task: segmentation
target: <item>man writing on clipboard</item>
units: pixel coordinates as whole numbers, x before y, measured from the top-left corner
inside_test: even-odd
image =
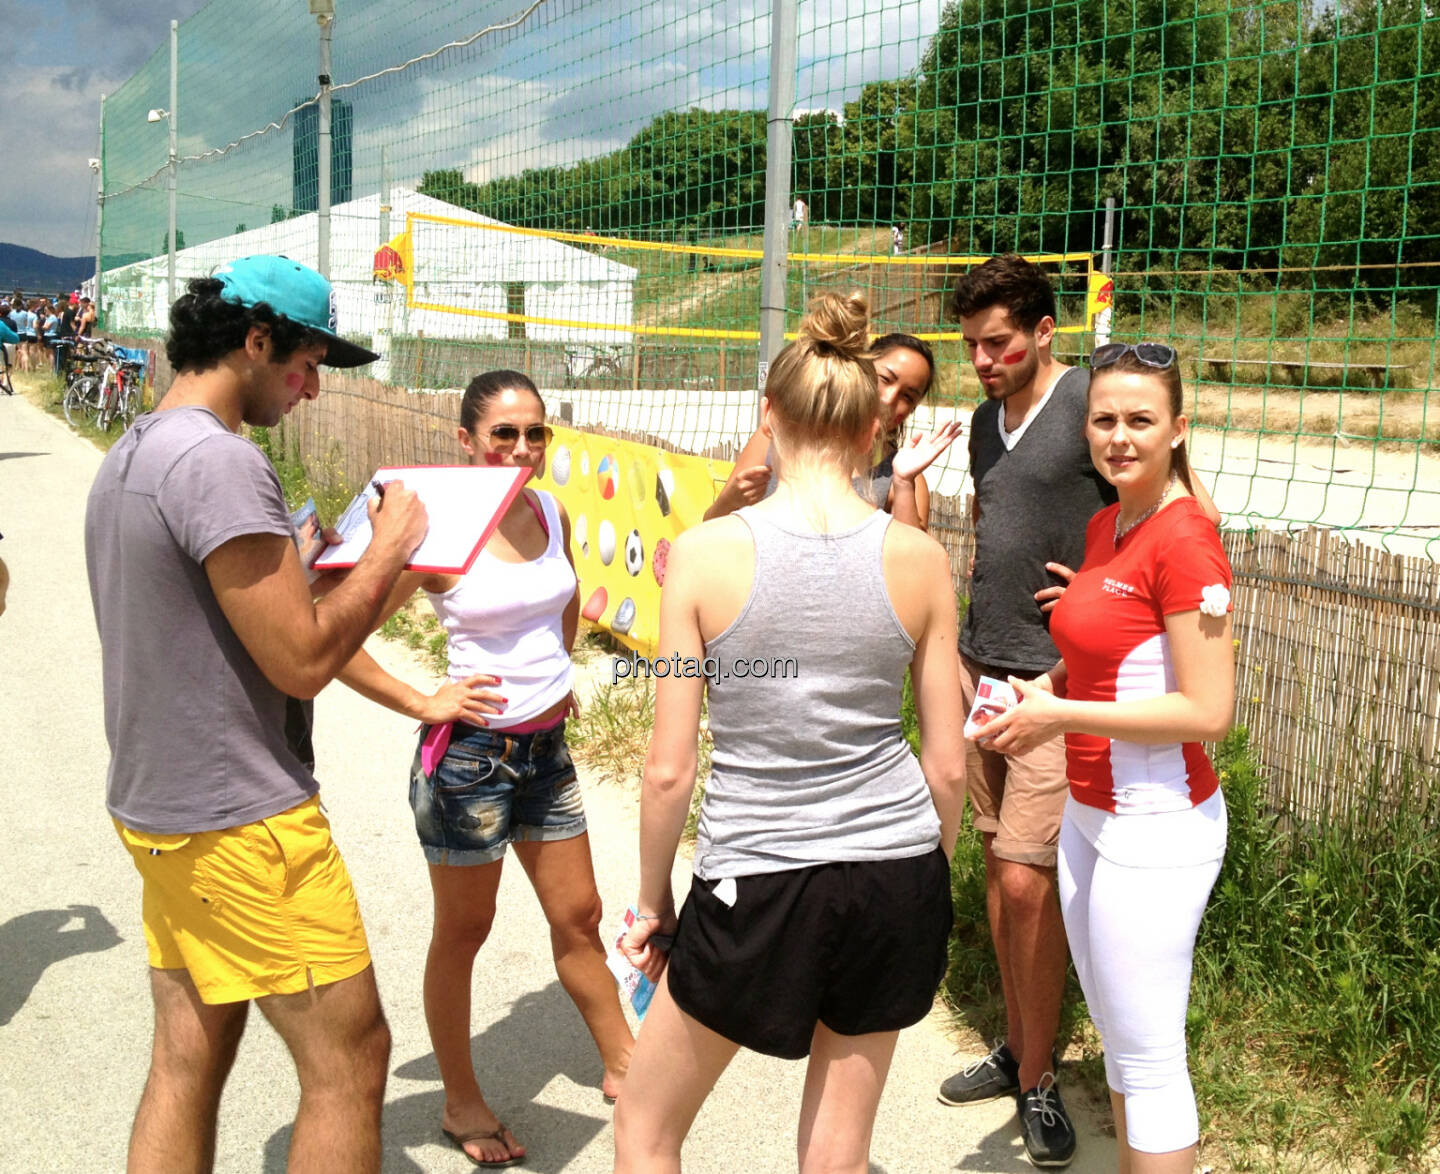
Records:
[[[317,604],[306,582],[279,480],[263,452],[239,434],[241,425],[272,426],[300,400],[316,398],[319,366],[360,367],[378,356],[337,335],[332,287],[320,274],[285,258],[255,255],[224,265],[213,277],[194,280],[173,307],[166,347],[176,378],[157,411],[141,416],[107,454],[89,497],[86,522],[87,561],[102,650],[106,729],[112,752],[106,803],[144,881],[143,916],[155,1010],[155,1048],[130,1143],[130,1172],[210,1168],[219,1100],[253,999],[295,1057],[303,1101],[290,1144],[290,1171],[380,1170],[379,1122],[390,1044],[351,883],[319,806],[308,746],[308,702],[360,648],[407,557],[427,532],[425,507],[397,481],[371,510],[374,541],[341,583]]]

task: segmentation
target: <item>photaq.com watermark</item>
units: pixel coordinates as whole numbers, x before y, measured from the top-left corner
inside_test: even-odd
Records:
[[[612,660],[612,685],[624,679],[645,679],[673,677],[689,679],[703,678],[711,682],[724,679],[796,679],[799,675],[798,661],[794,658],[733,658],[728,666],[722,667],[718,657],[683,657],[677,652],[668,657],[650,658],[633,653],[627,658],[615,656]]]

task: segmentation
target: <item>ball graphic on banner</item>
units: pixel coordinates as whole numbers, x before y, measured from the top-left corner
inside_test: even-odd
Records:
[[[624,553],[625,566],[630,575],[637,576],[644,567],[644,550],[643,541],[638,529],[633,529],[627,536]]]
[[[648,489],[648,480],[646,471],[639,460],[630,460],[627,464],[626,482],[632,505],[637,512],[642,508],[646,500]]]
[[[617,489],[618,475],[617,463],[614,457],[608,455],[601,460],[597,470],[597,478],[599,490],[602,498],[608,501],[614,497]]]
[[[616,551],[616,533],[613,525],[608,519],[601,521],[598,532],[598,552],[603,565],[609,566],[613,561]]]
[[[608,600],[606,589],[602,586],[595,589],[590,596],[582,610],[582,617],[592,622],[598,622],[604,613]]]
[[[588,534],[588,524],[586,516],[581,513],[575,520],[572,532],[572,542],[580,551],[583,556],[588,556],[589,551]]]
[[[589,453],[582,450],[580,458],[580,473],[582,477],[588,476],[590,471]]]
[[[571,455],[569,447],[563,445],[556,448],[551,456],[550,467],[552,478],[557,486],[565,486],[569,480],[571,465]]]
[[[611,627],[614,632],[622,635],[628,633],[633,625],[636,615],[636,606],[632,598],[626,597],[619,605],[611,622]]]
[[[674,475],[671,469],[662,469],[657,473],[656,484],[656,500],[662,516],[668,516],[671,510],[671,502],[674,492]]]

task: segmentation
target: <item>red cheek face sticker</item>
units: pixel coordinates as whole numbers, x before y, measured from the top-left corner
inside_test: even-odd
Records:
[[[1023,349],[1015,352],[1002,355],[1000,360],[1002,364],[1009,366],[1018,365],[1026,356],[1027,352]]]
[[[504,459],[502,455],[491,451],[483,453],[485,462],[488,466],[497,467],[501,465]]]
[[[302,389],[304,382],[304,376],[298,372],[288,372],[285,377],[285,382],[288,389],[293,393],[297,393]]]

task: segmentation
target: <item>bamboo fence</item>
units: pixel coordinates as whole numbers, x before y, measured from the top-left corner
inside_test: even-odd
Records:
[[[1272,806],[1304,823],[1348,817],[1359,812],[1366,797],[1386,805],[1424,802],[1440,782],[1440,564],[1359,545],[1327,530],[1303,529],[1295,532],[1232,530],[1222,535],[1234,572],[1234,622],[1237,662],[1235,721],[1249,728],[1251,750],[1265,773]],[[331,377],[324,395],[294,411],[280,429],[285,451],[299,458],[310,472],[354,487],[380,465],[452,463],[457,459],[459,396],[452,392],[417,393],[361,377]],[[966,595],[969,563],[974,547],[969,498],[931,497],[931,531],[949,553],[957,594]],[[653,436],[625,433],[624,437],[675,450]],[[700,455],[732,456],[720,449]]]

